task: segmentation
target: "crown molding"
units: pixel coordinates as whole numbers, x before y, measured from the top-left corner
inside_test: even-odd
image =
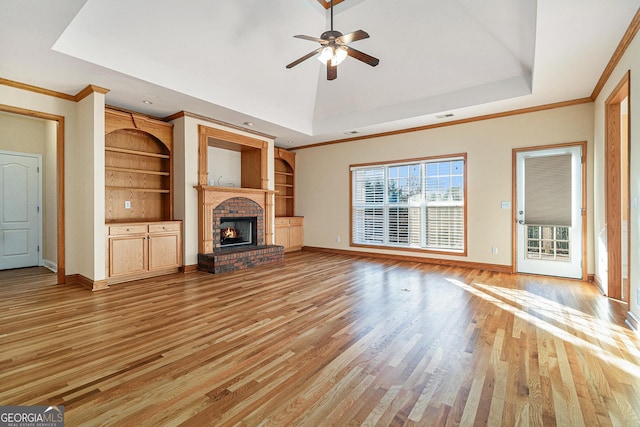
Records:
[[[257,136],[268,139],[275,140],[275,136],[263,133],[219,120],[211,118],[206,116],[193,113],[185,111],[180,111],[163,119],[162,120],[167,122],[175,120],[179,118],[186,117],[192,118],[205,121],[225,127],[230,128],[251,134]]]
[[[626,31],[613,54],[609,62],[605,68],[591,95],[591,99],[594,100],[599,96],[604,86],[611,76],[615,68],[619,63],[622,57],[626,52],[628,48],[640,29],[640,8],[639,8]]]
[[[89,85],[75,95],[71,95],[20,82],[2,78],[0,78],[0,85],[3,85],[23,90],[63,99],[69,101],[76,102],[80,101],[92,93],[100,93],[105,94],[109,92],[109,89],[104,88],[94,85]]]
[[[583,104],[593,102],[591,97],[576,99],[554,103],[502,112],[439,123],[422,126],[374,134],[312,144],[296,147],[287,148],[291,151],[341,143],[396,135],[452,126],[493,119],[506,117],[523,114],[548,110]]]

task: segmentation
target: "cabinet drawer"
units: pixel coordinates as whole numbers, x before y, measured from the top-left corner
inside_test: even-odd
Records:
[[[180,223],[162,223],[158,224],[149,224],[148,229],[149,233],[166,232],[173,232],[180,231],[181,227],[180,228]]]
[[[289,224],[292,226],[298,226],[303,225],[303,222],[304,218],[302,217],[291,217],[289,220]]]
[[[278,226],[288,226],[289,224],[289,218],[287,217],[276,217],[275,220],[275,225]]]
[[[147,232],[147,224],[141,224],[137,225],[129,225],[109,226],[109,234],[113,236],[116,235],[127,235],[138,234]]]

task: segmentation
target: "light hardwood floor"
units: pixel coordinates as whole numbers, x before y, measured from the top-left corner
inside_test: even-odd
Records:
[[[0,273],[0,405],[65,405],[66,426],[260,425],[281,426],[411,425],[428,426],[461,425],[547,425],[570,426],[593,425],[640,426],[640,339],[624,325],[624,306],[598,295],[591,284],[540,277],[502,274],[473,270],[303,252],[287,254],[284,264],[221,275],[199,273],[169,276],[120,285],[95,293],[70,285],[52,285],[56,277],[39,268]]]

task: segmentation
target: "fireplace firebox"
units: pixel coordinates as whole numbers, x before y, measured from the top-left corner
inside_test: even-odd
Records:
[[[220,247],[230,247],[246,245],[255,245],[257,238],[257,217],[238,217],[226,218],[222,217],[220,221]]]

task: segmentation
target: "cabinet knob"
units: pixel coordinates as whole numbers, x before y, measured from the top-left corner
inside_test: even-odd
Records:
[[[130,230],[131,229],[127,228],[126,231],[129,232]]]

